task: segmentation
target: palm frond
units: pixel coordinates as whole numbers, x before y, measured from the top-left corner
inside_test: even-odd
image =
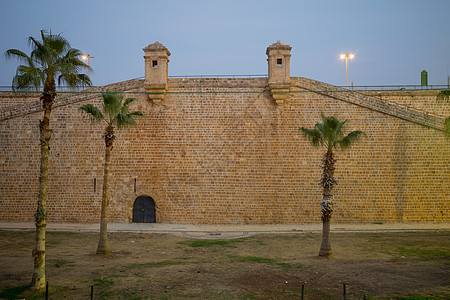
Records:
[[[98,123],[105,119],[101,111],[95,106],[91,104],[88,104],[81,106],[79,109],[87,114],[92,123]]]
[[[322,113],[321,116],[323,121],[323,125],[319,124],[318,124],[323,136],[324,140],[326,141],[326,145],[328,149],[330,149],[334,147],[336,141],[341,134],[339,131],[339,127],[340,129],[342,125],[341,123],[337,118],[333,116],[327,117]]]
[[[103,102],[103,112],[100,111],[100,109],[91,104],[87,104],[79,108],[83,111],[87,113],[93,122],[98,122],[104,120],[108,124],[108,128],[113,129],[115,125],[118,129],[136,124],[135,117],[139,116],[144,117],[141,111],[134,111],[127,113],[121,113],[128,110],[128,105],[137,100],[133,98],[126,99],[123,106],[121,105],[122,103],[123,95],[108,91],[102,94]]]
[[[64,56],[59,59],[58,64],[70,64],[76,67],[78,71],[83,70],[92,69],[79,57],[83,54],[82,53],[79,49],[74,48],[70,48]]]
[[[145,116],[142,112],[138,111],[134,111],[127,114],[127,115],[131,117],[133,117],[137,116],[145,118]]]
[[[337,139],[342,138],[344,129],[345,129],[345,125],[347,122],[347,120],[342,121],[342,122],[335,118],[337,121],[337,125],[335,129],[335,138]]]
[[[47,37],[46,42],[49,47],[50,48],[56,53],[60,54],[67,51],[71,48],[69,42],[60,34],[48,34]]]
[[[37,90],[45,81],[45,74],[40,69],[24,65],[20,65],[17,69],[14,77],[12,82],[12,86],[13,90],[28,90],[33,89]]]
[[[83,69],[91,71],[90,67],[78,58],[82,51],[77,49],[71,48],[69,42],[60,34],[53,34],[41,29],[40,33],[41,41],[31,36],[28,39],[29,46],[32,48],[31,54],[28,56],[22,51],[15,49],[10,49],[5,52],[5,57],[10,58],[15,57],[29,66],[28,70],[25,66],[19,66],[15,77],[13,80],[13,88],[20,89],[23,87],[28,89],[32,86],[38,86],[38,80],[42,85],[47,78],[42,79],[42,74],[45,74],[49,77],[49,82],[55,81],[57,77],[59,83],[64,82],[73,87],[81,86],[83,87],[92,85],[91,81],[86,75],[81,72]],[[37,76],[37,71],[30,72],[34,68],[38,69],[43,73]]]
[[[336,143],[340,145],[341,149],[345,150],[346,149],[355,142],[359,140],[363,134],[363,132],[361,131],[354,131],[352,132],[351,132],[346,136],[339,140],[339,141]]]
[[[123,106],[129,107],[128,106],[133,102],[138,100],[135,98],[127,98],[124,102]]]
[[[326,117],[322,112],[321,116],[323,123],[321,124],[316,124],[316,126],[315,127],[319,129],[322,135],[327,148],[332,148],[333,144],[333,124],[331,119],[329,119],[333,117]]]
[[[51,54],[51,56],[57,56],[71,48],[69,42],[60,34],[54,34],[45,30],[40,30],[42,42],[38,41],[32,37],[29,37],[29,44],[36,50],[38,50],[37,53],[46,53],[46,55]]]
[[[300,130],[302,131],[306,138],[310,140],[313,146],[318,147],[323,145],[324,144],[324,140],[321,133],[319,129],[316,128],[312,129],[301,127]]]
[[[28,45],[34,50],[31,52],[40,51],[46,51],[44,44],[44,42],[41,42],[33,37],[31,35],[28,39]],[[41,33],[41,37],[43,40],[44,41],[44,39],[42,35],[42,30]]]
[[[119,129],[125,127],[127,127],[131,125],[135,125],[135,121],[134,118],[126,114],[125,114],[120,113],[116,115],[114,122],[114,124],[116,124]]]
[[[53,59],[54,53],[46,46],[45,42],[41,42],[30,36],[29,39],[29,43],[33,50],[32,51],[30,55],[30,56],[33,61],[37,62],[45,69],[53,64],[54,58]]]
[[[59,64],[54,64],[48,68],[49,72],[50,70],[55,74],[60,74],[59,77],[69,77],[73,75],[77,75],[77,71],[76,67],[70,64],[61,64],[57,63]]]
[[[117,114],[115,119],[114,124],[116,124],[119,129],[125,127],[126,127],[137,124],[136,123],[136,121],[134,117],[139,116],[145,117],[144,116],[141,112],[137,111],[134,111],[127,114],[123,114],[121,113]]]
[[[103,100],[103,110],[108,117],[111,124],[114,123],[114,120],[117,114],[121,113],[121,105],[123,97],[123,95],[116,93],[110,92],[108,89],[106,92],[102,94]]]
[[[134,117],[141,117],[145,119],[145,117],[143,113],[139,111],[133,111],[129,113],[126,115],[130,118],[133,118],[134,120]]]
[[[129,105],[135,101],[137,101],[137,99],[135,98],[127,98],[126,100],[125,98],[124,104],[122,106],[121,112],[122,114],[126,114],[128,113]]]
[[[436,97],[437,102],[449,102],[450,96],[450,89],[446,89],[439,92]]]
[[[62,73],[58,78],[58,85],[61,85],[61,83],[65,82],[68,86],[73,87],[83,87],[83,88],[87,87],[92,86],[92,83],[89,77],[85,74],[67,73]]]
[[[301,128],[306,137],[310,140],[313,146],[326,146],[328,150],[330,150],[338,145],[343,149],[347,148],[351,144],[360,138],[362,131],[355,131],[350,133],[345,137],[343,139],[343,133],[347,120],[341,121],[336,117],[332,116],[328,117],[321,113],[322,123],[316,123],[313,129]]]
[[[5,51],[4,55],[6,59],[16,58],[19,62],[23,62],[28,64],[29,65],[34,67],[34,64],[32,60],[28,55],[21,51],[16,49],[10,49],[6,51]]]
[[[68,48],[67,54],[66,52],[65,58],[77,58],[83,55],[82,51],[81,51],[78,49],[74,48],[70,48],[69,50]],[[84,63],[81,59],[80,61]]]

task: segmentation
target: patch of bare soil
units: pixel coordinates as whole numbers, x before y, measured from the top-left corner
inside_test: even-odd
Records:
[[[343,299],[343,284],[346,284],[346,299],[383,298],[421,296],[425,299],[450,299],[450,246],[450,232],[368,233],[346,233],[332,234],[333,259],[322,259],[317,257],[320,240],[320,234],[295,233],[258,235],[236,240],[197,240],[166,234],[109,233],[112,255],[106,257],[94,255],[99,235],[92,233],[47,232],[47,264],[46,273],[50,288],[50,299],[89,299],[91,286],[94,286],[94,299],[299,299],[303,285],[305,299]],[[34,294],[27,290],[21,292],[31,280],[33,264],[31,255],[34,239],[34,232],[24,231],[0,231],[0,255],[1,259],[0,278],[0,298],[19,296],[28,299],[44,299],[42,294]]]

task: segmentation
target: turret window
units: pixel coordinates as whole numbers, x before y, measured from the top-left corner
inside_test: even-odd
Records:
[[[157,60],[153,60],[152,63],[153,68],[157,68],[158,66],[158,61]]]
[[[282,64],[282,58],[277,58],[276,62],[278,66],[281,66]]]

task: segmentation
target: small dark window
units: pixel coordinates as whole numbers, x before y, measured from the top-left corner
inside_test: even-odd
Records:
[[[153,60],[152,62],[152,66],[155,68],[158,67],[158,61],[157,60]]]
[[[277,65],[280,65],[281,67],[282,63],[282,58],[277,58]]]

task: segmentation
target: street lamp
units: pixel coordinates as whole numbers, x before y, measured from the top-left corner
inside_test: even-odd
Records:
[[[90,66],[90,58],[96,58],[94,57],[89,54],[84,54],[81,56],[82,60],[83,60],[87,62],[88,67]],[[87,74],[89,78],[90,72],[89,67],[87,70]]]
[[[346,77],[347,89],[349,88],[348,75],[348,59],[353,59],[355,55],[353,54],[345,53],[340,55],[340,59],[345,59],[346,63]]]

